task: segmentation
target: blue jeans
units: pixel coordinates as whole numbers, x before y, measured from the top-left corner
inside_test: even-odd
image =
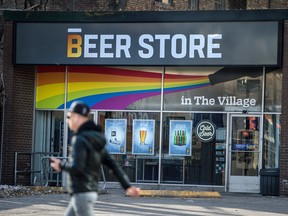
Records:
[[[84,193],[77,193],[72,195],[68,206],[66,211],[65,216],[93,216],[93,203],[98,199],[98,195],[97,192],[86,192]]]

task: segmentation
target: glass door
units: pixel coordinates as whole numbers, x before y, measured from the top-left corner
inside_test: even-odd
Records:
[[[230,119],[229,150],[229,168],[228,191],[231,192],[260,193],[260,179],[259,172],[261,164],[260,165],[261,149],[261,141],[260,137],[261,131],[261,115],[231,115]]]

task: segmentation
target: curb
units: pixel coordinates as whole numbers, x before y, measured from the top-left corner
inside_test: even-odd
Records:
[[[57,192],[61,192],[65,193],[66,192],[64,188],[63,187],[59,187],[43,186],[23,186],[25,187],[32,190],[37,191],[45,191],[43,192],[47,191],[46,192],[50,191]]]
[[[191,191],[183,190],[185,191],[169,190],[142,190],[144,189],[140,190],[140,196],[143,197],[166,197],[187,198],[221,198],[221,194],[219,192],[213,191]],[[50,192],[66,193],[65,188],[63,187],[40,186],[27,186],[25,187],[35,191]],[[99,189],[99,194],[107,194],[107,189],[103,190]]]
[[[207,191],[182,191],[164,190],[140,190],[140,196],[147,197],[169,197],[188,198],[221,198],[221,196],[219,192]]]

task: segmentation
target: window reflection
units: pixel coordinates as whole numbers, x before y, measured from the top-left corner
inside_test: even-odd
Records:
[[[168,183],[210,185],[225,185],[225,169],[226,163],[225,159],[226,149],[226,114],[218,113],[220,114],[214,113],[213,114],[207,113],[165,113],[163,116],[163,134],[162,159],[161,163],[162,167],[161,172],[161,183]],[[192,152],[191,156],[184,156],[182,157],[169,155],[169,128],[171,120],[192,120],[193,123],[192,128]],[[216,136],[210,142],[204,142],[197,137],[196,132],[196,125],[203,120],[208,120],[216,126]]]
[[[263,150],[263,168],[279,168],[279,159],[280,139],[281,128],[280,119],[280,115],[272,114],[265,114],[264,123],[264,129]]]
[[[132,182],[158,182],[159,148],[159,133],[156,132],[160,130],[160,113],[154,112],[128,112],[106,111],[98,112],[98,123],[102,126],[104,135],[105,133],[105,119],[124,119],[127,121],[126,136],[126,154],[113,154],[113,156],[127,174]],[[155,124],[154,151],[154,155],[138,155],[132,154],[133,128],[133,120],[137,120],[135,119],[147,120],[151,119],[155,120]],[[108,181],[118,181],[115,177],[112,172],[104,167],[105,176]]]
[[[282,73],[281,69],[275,70],[271,72],[269,72],[269,68],[267,69],[266,78],[265,98],[265,111],[276,112],[280,112],[281,110],[282,89]]]
[[[164,86],[164,110],[191,111],[261,111],[262,101],[262,91],[263,69],[262,67],[250,68],[225,68],[211,67],[204,68],[190,67],[165,67]]]

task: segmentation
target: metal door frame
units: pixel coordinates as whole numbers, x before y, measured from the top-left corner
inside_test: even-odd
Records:
[[[253,116],[255,117],[259,117],[259,151],[258,168],[258,172],[259,182],[260,180],[260,170],[262,167],[262,156],[263,136],[263,115],[262,115],[259,113],[252,114],[250,113],[237,114],[235,113],[230,113],[226,115],[228,115],[227,122],[228,127],[227,128],[227,140],[226,157],[227,165],[226,163],[226,168],[225,172],[227,173],[225,181],[226,183],[225,191],[228,192],[229,192],[229,184],[231,173],[231,157],[232,137],[232,118],[235,117],[249,117]],[[260,191],[260,186],[259,188],[259,193]]]

